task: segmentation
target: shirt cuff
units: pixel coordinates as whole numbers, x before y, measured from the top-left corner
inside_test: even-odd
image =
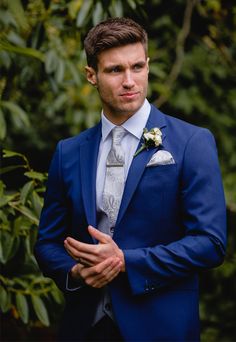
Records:
[[[81,278],[81,280],[77,280],[73,279],[70,273],[70,272],[67,273],[66,282],[66,290],[69,291],[75,291],[85,286],[85,284]]]

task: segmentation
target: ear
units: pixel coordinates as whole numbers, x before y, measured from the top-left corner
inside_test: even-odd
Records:
[[[97,80],[96,71],[91,67],[87,66],[85,67],[86,75],[88,82],[94,86],[98,85],[97,84]]]
[[[148,56],[147,61],[147,70],[149,74],[149,64],[150,58]]]

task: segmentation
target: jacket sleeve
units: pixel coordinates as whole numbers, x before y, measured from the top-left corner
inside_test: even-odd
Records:
[[[67,253],[64,247],[64,240],[68,231],[68,226],[70,223],[70,217],[68,217],[68,210],[66,200],[66,196],[63,182],[61,162],[61,148],[62,142],[59,142],[51,163],[47,185],[47,189],[45,197],[44,207],[41,214],[38,237],[35,247],[35,255],[38,263],[44,275],[53,279],[62,291],[66,291],[68,280],[68,274],[70,270],[76,263]]]
[[[181,174],[181,189],[180,198],[182,211],[181,216],[185,234],[183,238],[166,245],[157,245],[153,247],[132,249],[123,250],[125,256],[126,270],[131,289],[133,294],[140,294],[168,286],[174,281],[183,279],[200,270],[214,267],[222,263],[225,254],[226,236],[226,212],[224,195],[216,148],[214,139],[211,133],[205,129],[199,129],[188,141],[185,148]]]

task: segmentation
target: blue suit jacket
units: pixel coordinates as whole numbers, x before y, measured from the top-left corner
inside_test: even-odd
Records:
[[[133,159],[127,179],[113,238],[124,252],[126,265],[126,273],[120,274],[109,286],[116,321],[125,340],[130,341],[195,341],[199,340],[198,289],[197,274],[199,270],[213,267],[222,263],[225,252],[226,235],[225,202],[214,138],[208,130],[191,125],[172,117],[165,115],[152,106],[147,128],[159,127],[163,134],[163,144],[159,148],[169,151],[175,160],[175,164],[150,167],[145,166],[158,148],[152,148],[139,154]],[[67,273],[76,262],[67,254],[63,246],[64,237],[70,236],[87,243],[94,243],[87,231],[88,223],[97,227],[95,189],[97,155],[101,136],[101,123],[75,137],[59,142],[50,169],[44,208],[42,212],[38,239],[35,249],[37,259],[42,270],[46,276],[53,278],[66,297],[66,305],[61,336],[66,340],[83,340],[91,324],[101,290],[86,286],[76,291],[71,292],[66,289]]]

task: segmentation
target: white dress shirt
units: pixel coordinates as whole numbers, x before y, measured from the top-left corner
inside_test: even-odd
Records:
[[[135,153],[147,121],[149,116],[151,107],[149,102],[145,99],[144,103],[140,109],[132,116],[125,122],[121,125],[127,132],[127,133],[122,140],[121,144],[123,149],[125,152],[125,179],[126,179],[133,157]],[[112,137],[110,133],[115,126],[112,122],[107,119],[102,111],[101,123],[102,121],[102,138],[100,143],[97,166],[96,189],[96,195],[97,211],[100,212],[102,211],[102,196],[104,187],[106,168],[106,160],[109,152],[111,148],[112,141]]]

